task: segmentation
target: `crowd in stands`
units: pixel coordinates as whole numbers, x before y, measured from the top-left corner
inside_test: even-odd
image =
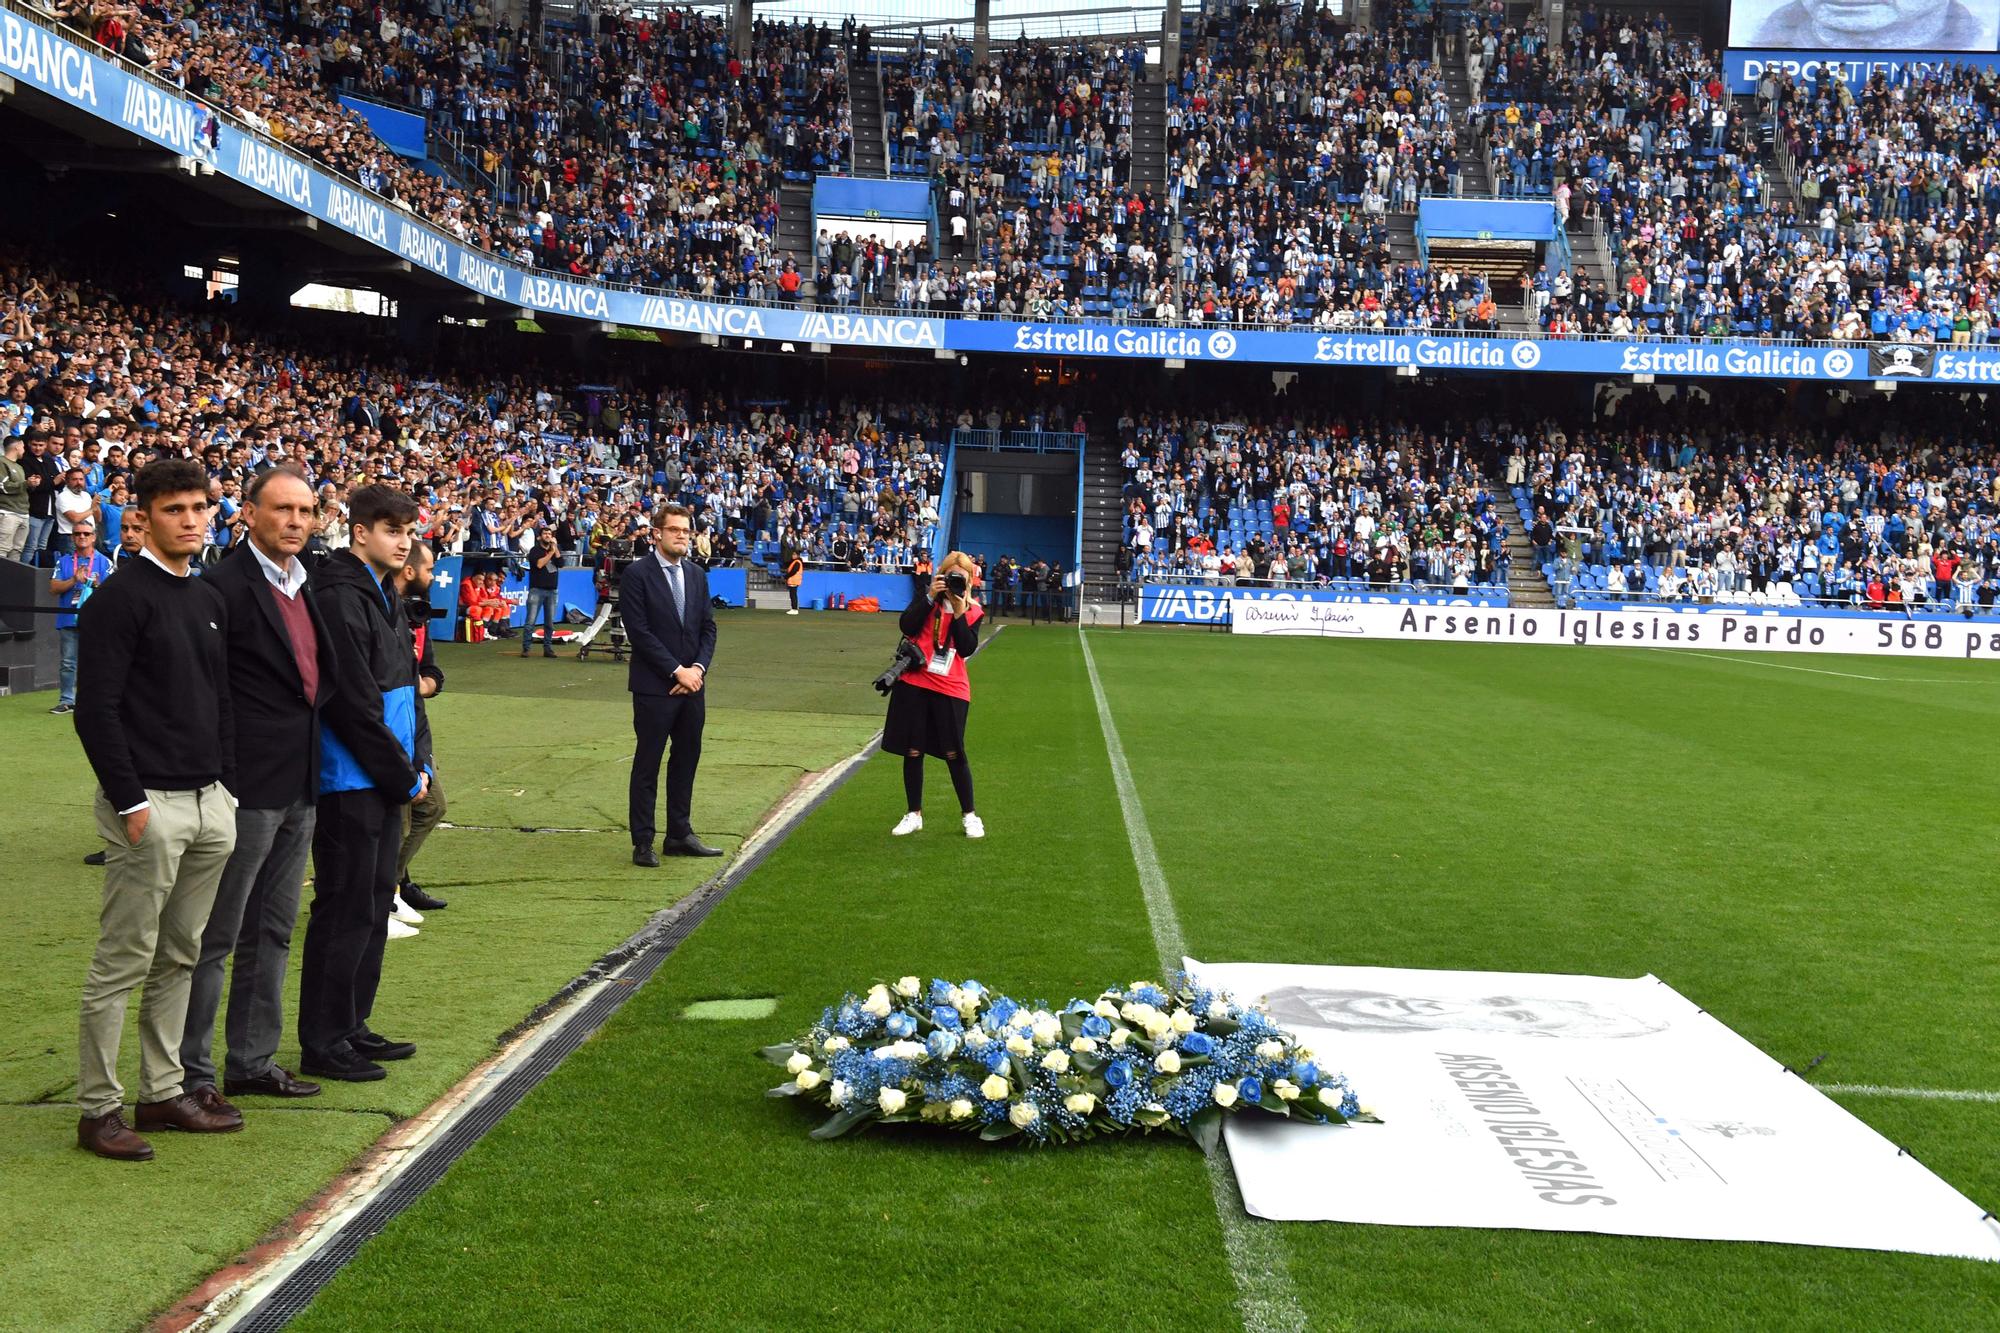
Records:
[[[1931,606],[1991,608],[2000,588],[2000,459],[1972,409],[1953,409],[1937,422],[1868,418],[1833,431],[1748,423],[1721,429],[1656,405],[1646,411],[1637,396],[1610,422],[1574,431],[1543,421],[1509,439],[1503,476],[1520,504],[1537,562],[1553,577],[1573,580],[1576,595],[1653,596],[1673,600],[1831,603],[1908,610]]]
[[[1186,576],[1244,585],[1364,585],[1381,590],[1419,584],[1457,588],[1507,583],[1506,524],[1481,479],[1476,461],[1495,439],[1493,424],[1436,426],[1307,412],[1216,418],[1148,414],[1119,421],[1128,573],[1137,577]]]
[[[546,533],[573,564],[594,561],[612,540],[640,533],[653,506],[672,499],[697,510],[697,550],[707,560],[770,559],[787,542],[812,559],[856,569],[908,569],[934,539],[948,421],[936,405],[732,400],[691,389],[577,387],[540,372],[451,371],[413,365],[390,349],[375,356],[330,340],[248,326],[226,306],[188,307],[122,272],[110,288],[64,275],[14,254],[0,256],[0,437],[24,441],[23,465],[34,476],[28,553],[48,562],[68,548],[67,492],[97,520],[103,550],[119,549],[128,480],[147,457],[187,453],[208,466],[217,503],[210,547],[218,554],[240,538],[241,488],[255,469],[280,460],[302,464],[320,489],[324,547],[345,545],[344,491],[361,478],[396,482],[423,506],[420,533],[445,553],[494,553],[517,561]]]

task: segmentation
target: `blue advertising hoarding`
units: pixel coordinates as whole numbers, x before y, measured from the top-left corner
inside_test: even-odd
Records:
[[[1506,588],[1484,587],[1463,595],[1358,592],[1325,588],[1253,588],[1200,583],[1147,582],[1138,587],[1139,618],[1142,622],[1211,625],[1228,625],[1231,602],[1294,602],[1501,608],[1510,605]]]
[[[1891,85],[1919,82],[1951,72],[1956,66],[1984,70],[2000,69],[2000,53],[1878,51],[1872,52],[1791,50],[1734,48],[1724,52],[1724,79],[1732,94],[1752,94],[1766,71],[1785,74],[1808,88],[1824,75],[1840,80],[1858,94],[1874,76],[1883,75]]]
[[[263,138],[217,118],[206,106],[141,77],[11,10],[0,10],[0,72],[279,201],[504,307],[655,330],[828,346],[1181,362],[1226,361],[1267,365],[1554,373],[1606,376],[1732,377],[1863,382],[1874,379],[1869,348],[1741,341],[1694,343],[1480,337],[1447,334],[1381,334],[1200,327],[1130,326],[1112,323],[1059,324],[727,304],[607,286],[525,269],[471,248]],[[1972,386],[2000,383],[2000,346],[1956,347],[1922,348],[1921,372],[1898,378]]]

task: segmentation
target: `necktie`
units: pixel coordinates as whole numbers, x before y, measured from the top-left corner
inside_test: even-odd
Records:
[[[668,566],[667,572],[670,590],[677,617],[684,619],[684,606],[681,567],[677,564]]]

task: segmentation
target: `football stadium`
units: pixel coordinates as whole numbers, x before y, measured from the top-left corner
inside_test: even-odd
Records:
[[[1489,1329],[2000,1329],[2000,905],[1989,775],[2000,763],[2000,0],[856,0],[827,8],[791,0],[0,0],[0,904],[0,1329]]]

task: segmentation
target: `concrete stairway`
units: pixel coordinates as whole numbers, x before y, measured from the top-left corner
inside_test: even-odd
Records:
[[[1121,493],[1122,479],[1116,439],[1095,431],[1085,440],[1083,512],[1078,516],[1083,547],[1083,596],[1085,601],[1109,601],[1115,598],[1117,586],[1116,558],[1122,539]]]

